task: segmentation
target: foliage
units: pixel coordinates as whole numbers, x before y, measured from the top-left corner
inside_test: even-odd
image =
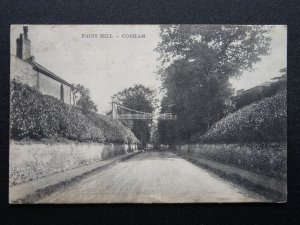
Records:
[[[167,94],[162,103],[162,112],[170,112],[174,115],[177,115],[177,121],[163,121],[158,123],[161,135],[164,127],[168,136],[163,135],[162,139],[172,144],[172,139],[181,142],[188,140],[195,132],[204,131],[214,122],[223,117],[230,109],[229,98],[233,92],[230,87],[229,81],[224,81],[223,79],[199,74],[201,71],[201,65],[196,62],[189,63],[185,60],[180,60],[171,65],[167,70],[169,76],[165,78],[164,85],[167,90]]]
[[[86,114],[90,111],[98,112],[97,111],[97,107],[90,97],[90,91],[82,85],[78,84],[74,89],[73,87],[73,103],[82,108],[84,114]]]
[[[12,80],[10,92],[11,90],[10,100],[11,104],[10,113],[10,127],[11,137],[16,140],[27,138],[37,140],[52,138],[56,139],[65,138],[70,140],[83,141],[104,142],[135,143],[138,141],[131,132],[121,124],[114,121],[110,118],[104,116],[100,116],[93,120],[92,120],[86,115],[82,113],[82,109],[65,104],[54,97],[42,95],[39,91],[26,85],[13,81]],[[100,126],[104,123],[108,124],[104,127]],[[114,134],[117,129],[119,131],[116,136]],[[110,123],[101,121],[111,121]]]
[[[270,49],[270,38],[268,35],[270,27],[263,26],[241,25],[161,25],[161,31],[160,35],[162,39],[157,49],[161,54],[161,59],[163,63],[170,62],[175,58],[193,60],[209,59],[203,55],[210,56],[207,54],[212,52],[210,61],[215,62],[212,65],[208,60],[204,60],[204,63],[206,63],[205,70],[210,73],[215,72],[223,76],[231,77],[240,75],[246,69],[252,69],[253,64],[261,61],[260,56],[268,53]]]
[[[287,124],[287,114],[286,91],[281,91],[281,92],[273,96],[247,106],[223,118],[211,127],[204,135],[198,134],[194,135],[191,141],[205,143],[224,143],[259,142],[263,143],[272,142],[286,142]]]
[[[113,98],[117,103],[128,108],[133,109],[139,111],[151,113],[154,111],[156,102],[155,99],[155,92],[146,87],[142,85],[134,85],[134,86],[126,89],[114,95]],[[141,120],[135,120],[133,121],[121,121],[126,125],[130,127],[132,131],[142,144],[146,144],[149,140],[151,135],[151,121]],[[120,107],[118,113],[129,113],[125,110],[122,111]]]
[[[198,132],[203,133],[214,123],[233,110],[233,105],[231,98],[233,93],[228,78],[237,77],[246,69],[252,69],[252,65],[260,61],[260,56],[268,54],[270,49],[270,39],[268,36],[269,29],[264,26],[220,25],[162,25],[160,35],[162,39],[158,46],[157,50],[161,55],[162,65],[159,71],[159,75],[162,81],[163,89],[165,93],[165,97],[162,102],[162,112],[170,112],[177,115],[177,121],[170,123],[161,122],[158,126],[161,139],[163,143],[169,143],[175,140],[179,142],[183,142],[190,139],[192,135]]]
[[[105,115],[101,115],[96,113],[90,112],[87,116],[97,127],[101,127],[102,130],[105,138],[106,142],[123,143],[136,143],[140,142],[138,140],[129,128],[125,127],[119,120],[114,120],[110,117]]]

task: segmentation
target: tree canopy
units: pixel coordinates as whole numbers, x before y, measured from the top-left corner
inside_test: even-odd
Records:
[[[88,113],[88,111],[92,111],[97,112],[97,107],[90,97],[90,93],[89,89],[84,87],[83,85],[77,84],[73,90],[73,104],[78,106],[82,108],[83,113]]]
[[[146,87],[142,85],[134,85],[134,86],[126,89],[114,95],[113,98],[117,103],[128,108],[144,112],[152,113],[155,109],[156,102],[155,97],[155,92]],[[149,142],[151,134],[151,125],[152,121],[142,120],[135,120],[133,121],[123,120],[122,123],[131,129],[135,135],[140,141],[143,145]],[[126,110],[122,112],[120,111],[118,113],[128,113]],[[119,110],[123,109],[118,109]]]
[[[269,54],[270,50],[270,43],[271,39],[268,35],[270,27],[262,26],[226,25],[161,25],[160,30],[161,41],[156,49],[161,55],[160,59],[162,63],[159,73],[162,83],[162,87],[165,93],[165,96],[162,102],[162,112],[170,112],[176,115],[178,119],[175,123],[165,122],[160,122],[158,127],[162,142],[181,141],[187,141],[195,133],[203,133],[214,123],[220,119],[232,110],[234,106],[231,97],[233,93],[229,80],[230,78],[240,76],[245,69],[253,70],[253,65],[261,60],[261,56]]]

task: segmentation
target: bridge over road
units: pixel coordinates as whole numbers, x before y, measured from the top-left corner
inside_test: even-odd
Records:
[[[164,202],[173,203],[196,202],[257,202],[265,200],[235,185],[212,174],[208,171],[201,168],[183,159],[172,153],[162,152],[143,152],[131,158],[86,179],[70,189],[53,194],[39,201],[41,203],[159,203]]]

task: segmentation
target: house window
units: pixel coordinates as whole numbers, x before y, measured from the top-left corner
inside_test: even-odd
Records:
[[[64,101],[64,89],[62,84],[61,83],[60,91],[60,95],[61,101]]]

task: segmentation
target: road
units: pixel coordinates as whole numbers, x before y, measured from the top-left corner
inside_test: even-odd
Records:
[[[164,203],[210,202],[258,202],[264,200],[239,187],[183,159],[172,153],[158,152],[144,152],[133,157],[84,180],[75,186],[67,190],[55,193],[39,201],[39,203]]]

